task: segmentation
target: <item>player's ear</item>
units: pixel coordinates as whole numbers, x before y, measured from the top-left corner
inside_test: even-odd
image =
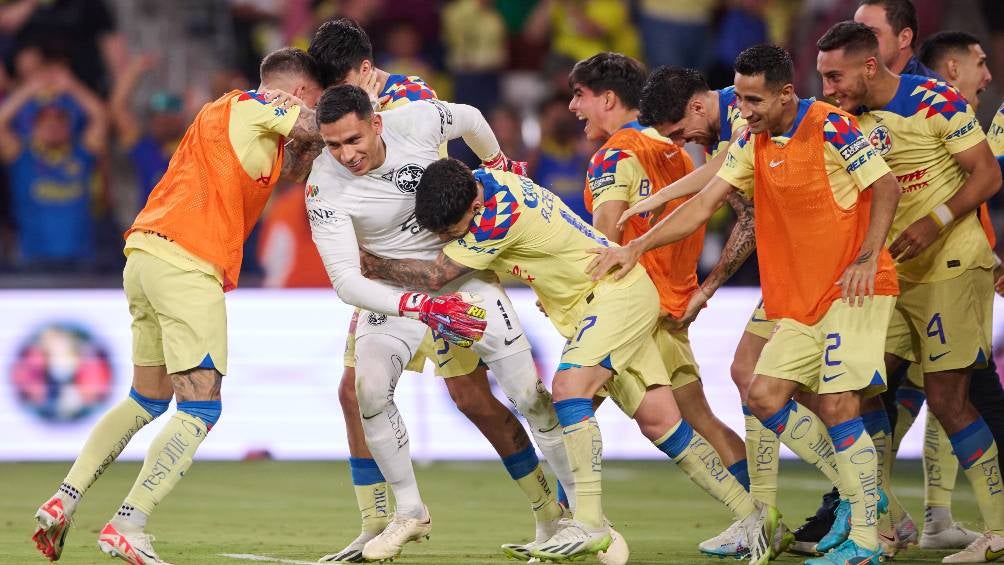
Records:
[[[705,108],[702,100],[701,100],[695,96],[691,100],[689,105],[692,111],[699,116],[703,116],[705,112]]]
[[[378,136],[382,134],[382,119],[381,115],[377,112],[373,112],[370,119],[373,128],[375,132]]]
[[[904,27],[900,32],[897,37],[898,43],[898,47],[901,49],[910,48],[912,44],[914,37],[914,32],[908,27]]]
[[[946,68],[945,78],[953,82],[958,79],[959,75],[959,63],[957,59],[953,58],[949,58],[947,61]]]
[[[364,76],[370,72],[371,72],[373,68],[373,64],[370,60],[364,59],[361,64],[359,70],[359,74]]]

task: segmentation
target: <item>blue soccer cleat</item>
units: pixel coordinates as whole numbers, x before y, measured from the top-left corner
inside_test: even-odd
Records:
[[[848,537],[851,527],[851,512],[850,501],[847,499],[841,499],[836,511],[836,518],[833,525],[828,533],[820,540],[816,546],[816,550],[822,553],[825,553],[842,544]],[[888,511],[888,498],[883,489],[879,488],[878,491],[879,499],[877,505],[877,509],[880,516]]]
[[[810,559],[804,562],[804,565],[879,565],[881,556],[881,549],[870,550],[860,547],[852,540],[848,539],[822,556]]]

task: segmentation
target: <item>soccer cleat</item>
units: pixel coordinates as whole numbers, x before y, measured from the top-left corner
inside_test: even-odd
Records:
[[[879,565],[881,557],[881,550],[871,550],[860,547],[852,540],[848,539],[822,556],[813,558],[805,561],[805,565]]]
[[[363,560],[378,561],[392,559],[401,553],[404,544],[414,541],[418,543],[423,539],[429,539],[431,530],[431,515],[426,507],[425,509],[426,519],[412,518],[396,515],[382,532],[364,544],[362,554]]]
[[[840,500],[839,495],[835,488],[833,490],[823,495],[823,500],[821,505],[813,516],[807,518],[805,523],[798,527],[794,532],[794,541],[788,549],[792,553],[804,555],[816,556],[821,554],[816,550],[816,544],[825,536],[832,526],[835,519],[835,512]]]
[[[510,558],[523,561],[528,561],[532,558],[531,553],[532,550],[552,537],[559,530],[562,518],[571,515],[570,511],[562,507],[562,517],[549,521],[537,522],[535,527],[536,531],[534,540],[524,544],[503,544],[501,547],[503,553]]]
[[[892,525],[890,516],[886,515],[879,519],[878,538],[881,553],[884,561],[892,560],[900,549],[901,545],[896,528]]]
[[[788,526],[782,522],[779,522],[771,547],[771,554],[770,559],[772,560],[777,558],[791,547],[795,541],[794,535]]]
[[[171,565],[160,559],[154,550],[152,544],[154,537],[141,531],[124,533],[117,530],[110,521],[103,527],[98,540],[98,547],[104,553],[122,560],[132,565]]]
[[[53,496],[35,512],[36,529],[32,536],[38,550],[51,561],[55,561],[60,558],[68,531],[70,522],[65,512],[62,500],[57,496]]]
[[[963,527],[959,522],[952,522],[949,526],[936,530],[934,529],[938,526],[931,522],[926,523],[920,539],[920,547],[923,549],[961,549],[966,548],[975,541],[981,538],[981,534]]]
[[[351,563],[366,562],[362,555],[363,548],[366,543],[378,535],[381,532],[363,531],[351,543],[337,553],[326,555],[319,560],[319,562],[349,562]]]
[[[903,550],[907,549],[911,545],[918,545],[918,532],[915,523],[909,513],[905,513],[899,522],[895,526],[896,533],[898,540],[898,549]]]
[[[775,507],[765,505],[757,502],[757,512],[743,520],[743,528],[749,541],[748,549],[749,565],[766,565],[772,558],[772,546],[781,523],[781,515]]]
[[[743,527],[743,520],[736,520],[726,529],[716,536],[700,543],[698,548],[701,553],[712,556],[722,558],[729,557],[737,559],[745,557],[749,554],[749,542],[747,534],[747,529]]]
[[[994,534],[987,532],[978,537],[960,552],[944,557],[941,563],[984,563],[997,561],[1004,558],[1004,536]]]
[[[841,499],[836,512],[836,516],[833,525],[830,530],[816,545],[816,551],[824,554],[834,548],[842,544],[847,538],[850,532],[851,526],[851,508],[849,499]],[[883,490],[879,487],[878,491],[879,499],[876,506],[880,522],[884,514],[888,512],[888,498]]]
[[[625,538],[610,525],[611,542],[607,550],[597,552],[597,557],[602,565],[627,565],[630,554],[630,550]]]
[[[580,522],[569,519],[564,519],[557,533],[545,542],[539,545],[531,551],[531,556],[542,560],[557,561],[571,560],[594,554],[608,549],[612,542],[609,526],[604,525],[595,529],[591,528]]]

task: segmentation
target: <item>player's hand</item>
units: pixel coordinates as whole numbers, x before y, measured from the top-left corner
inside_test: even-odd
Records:
[[[377,73],[370,69],[370,72],[364,77],[360,86],[366,93],[369,98],[374,111],[378,111],[381,106],[390,100],[390,95],[380,96],[382,86],[379,81]]]
[[[424,293],[409,292],[403,294],[399,303],[399,315],[421,321],[437,332],[449,343],[466,348],[470,347],[482,338],[486,328],[486,310],[473,304],[481,299],[473,294],[462,292],[446,294],[436,297],[432,297]]]
[[[483,167],[511,172],[523,176],[527,176],[528,172],[528,166],[527,162],[510,160],[501,150],[496,155],[482,162]]]
[[[536,300],[536,304],[535,302],[537,308],[545,317],[549,317],[547,313],[540,300]]]
[[[889,252],[899,263],[914,258],[928,248],[940,235],[941,229],[935,221],[929,216],[925,216],[907,227],[892,243],[889,247]]]
[[[681,329],[688,328],[691,323],[696,319],[701,310],[705,308],[710,297],[700,286],[698,289],[691,294],[688,304],[684,313],[678,320]]]
[[[650,228],[655,224],[665,208],[665,202],[659,202],[657,198],[653,197],[648,197],[630,207],[622,213],[616,224],[617,228],[623,230],[625,225],[633,216],[650,213],[649,220]]]
[[[293,106],[297,106],[306,107],[302,100],[284,91],[277,89],[264,89],[257,92],[266,99],[271,105],[285,109],[289,109]]]
[[[870,297],[874,295],[874,291],[878,260],[878,253],[865,251],[847,268],[840,279],[836,284],[841,286],[841,300],[848,303],[850,307],[863,306],[865,297]]]
[[[636,265],[641,255],[640,249],[630,244],[622,247],[606,247],[589,249],[588,252],[597,255],[586,268],[586,273],[591,275],[593,281],[598,281],[612,271],[615,280],[621,280]]]

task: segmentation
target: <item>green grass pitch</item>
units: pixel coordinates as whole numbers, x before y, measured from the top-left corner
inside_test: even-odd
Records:
[[[358,516],[345,462],[265,462],[197,462],[172,494],[151,518],[148,530],[158,538],[155,545],[162,558],[178,565],[253,563],[220,556],[225,553],[275,557],[262,563],[313,561],[340,548],[358,533]],[[430,543],[410,544],[396,563],[433,564],[511,563],[497,549],[501,543],[523,541],[533,534],[533,523],[524,498],[498,462],[436,463],[417,468],[420,485],[433,517],[434,526]],[[726,562],[703,557],[696,552],[697,543],[719,532],[730,523],[728,512],[696,487],[669,461],[637,462],[610,461],[604,467],[604,497],[606,512],[630,543],[632,564],[713,564]],[[0,565],[44,563],[30,539],[33,510],[53,492],[69,466],[65,463],[0,464]],[[98,530],[117,508],[138,472],[138,463],[115,464],[87,494],[77,513],[60,564],[111,564],[95,547]],[[813,512],[826,485],[819,473],[798,462],[784,461],[781,476],[780,508],[793,528]],[[895,471],[898,496],[918,521],[923,521],[922,474],[918,462],[900,462]],[[979,524],[973,493],[960,471],[954,505],[955,517],[971,526]],[[945,553],[912,549],[895,560],[900,563],[938,563]],[[777,563],[802,563],[802,558],[786,554]]]

